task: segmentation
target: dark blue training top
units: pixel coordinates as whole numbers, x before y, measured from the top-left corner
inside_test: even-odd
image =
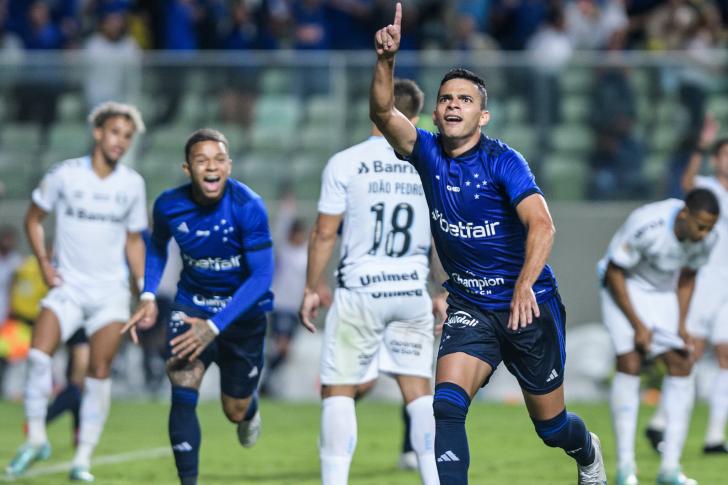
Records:
[[[174,237],[180,248],[183,265],[175,299],[176,303],[197,309],[208,315],[218,328],[222,330],[235,320],[251,318],[272,309],[273,296],[270,287],[273,271],[272,243],[265,206],[261,198],[247,186],[236,180],[228,179],[222,199],[214,205],[202,206],[193,201],[191,184],[164,191],[154,203],[152,238],[147,252],[145,275],[145,292],[156,292],[166,261],[169,238]]]
[[[418,128],[417,140],[410,157],[401,157],[414,165],[420,175],[429,207],[431,230],[439,257],[449,279],[444,285],[448,291],[482,308],[493,310],[509,309],[514,286],[525,261],[526,231],[516,212],[516,206],[527,196],[541,192],[529,167],[522,155],[502,142],[482,135],[479,144],[457,158],[449,158],[442,148],[440,136]],[[532,288],[539,303],[546,301],[558,287],[550,266],[546,265]]]

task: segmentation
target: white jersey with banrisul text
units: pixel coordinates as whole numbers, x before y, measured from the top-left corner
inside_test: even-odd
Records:
[[[47,213],[55,213],[54,262],[64,283],[85,287],[97,287],[108,284],[113,285],[128,284],[128,273],[125,252],[127,232],[139,232],[147,228],[147,220],[145,186],[142,176],[127,166],[118,163],[113,172],[102,179],[92,169],[90,156],[58,162],[44,176],[40,184],[32,193],[32,201]]]
[[[719,269],[724,274],[728,274],[728,189],[721,184],[715,176],[695,176],[695,188],[701,188],[708,189],[715,195],[719,202],[720,210],[720,215],[713,231],[718,234],[718,240],[716,246],[712,252],[708,264],[711,269]]]
[[[321,214],[334,215],[343,214],[341,257],[337,270],[338,286],[362,292],[387,293],[424,291],[429,269],[430,236],[427,204],[419,175],[409,163],[399,160],[385,139],[380,136],[372,136],[368,140],[335,154],[328,162],[323,174],[318,210]]]
[[[684,206],[684,201],[677,199],[669,199],[640,207],[633,212],[613,237],[606,254],[599,264],[600,275],[603,279],[609,261],[626,270],[626,276],[641,288],[650,291],[675,291],[680,273],[683,268],[696,270],[705,265],[717,240],[717,234],[713,230],[702,241],[694,242],[689,240],[679,241],[674,233],[674,224],[678,213]]]

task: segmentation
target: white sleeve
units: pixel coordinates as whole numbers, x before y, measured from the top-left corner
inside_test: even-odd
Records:
[[[129,215],[127,219],[127,230],[130,232],[140,232],[148,228],[148,220],[146,204],[146,197],[145,184],[140,175],[137,180],[137,189],[129,211]]]
[[[346,196],[348,180],[347,175],[340,169],[343,164],[337,163],[336,157],[330,159],[325,168],[322,177],[321,192],[318,204],[318,212],[323,214],[336,215],[344,213],[346,209]]]
[[[55,166],[46,173],[38,186],[32,191],[32,200],[35,204],[46,212],[51,212],[55,206],[59,199],[63,184],[61,166]]]
[[[640,261],[643,255],[644,251],[651,243],[655,233],[655,221],[648,219],[646,220],[641,211],[637,210],[631,214],[612,239],[609,246],[607,255],[609,260],[618,266],[627,269],[635,267]]]

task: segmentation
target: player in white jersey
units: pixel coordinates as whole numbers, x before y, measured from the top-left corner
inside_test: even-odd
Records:
[[[715,119],[707,117],[696,147],[683,174],[682,185],[686,192],[696,187],[708,189],[716,196],[720,204],[721,214],[715,229],[718,234],[718,242],[708,262],[698,275],[694,297],[688,314],[687,327],[695,346],[694,357],[696,361],[701,358],[708,342],[713,345],[719,369],[710,387],[709,404],[709,416],[703,448],[705,454],[728,454],[725,433],[726,422],[728,418],[728,284],[728,200],[728,137],[715,141],[720,127]],[[664,411],[661,405],[646,432],[655,448],[661,442],[665,423]],[[699,175],[703,161],[709,153],[714,171],[712,176]]]
[[[310,239],[306,283],[300,314],[303,325],[312,333],[320,298],[315,290],[332,255],[339,228],[343,222],[341,256],[337,272],[338,283],[333,304],[327,315],[321,360],[322,408],[320,455],[323,485],[345,485],[348,481],[349,468],[356,443],[357,429],[354,400],[380,372],[392,375],[398,381],[411,421],[411,442],[417,455],[422,482],[427,485],[439,483],[434,454],[434,420],[430,380],[434,347],[432,305],[426,286],[429,271],[428,260],[431,248],[427,205],[419,177],[412,166],[396,158],[393,150],[375,127],[372,136],[366,141],[336,154],[329,161],[323,173],[318,217]],[[399,109],[415,122],[423,106],[423,94],[414,82],[400,79],[395,86],[395,101]]]
[[[686,477],[680,470],[680,458],[689,423],[693,400],[691,344],[686,328],[686,317],[693,291],[697,270],[706,263],[718,237],[712,230],[720,214],[719,203],[709,190],[697,189],[690,192],[683,201],[674,199],[648,204],[634,211],[613,237],[606,254],[598,265],[603,287],[601,294],[602,314],[616,351],[617,371],[612,386],[610,401],[617,447],[618,468],[617,485],[634,485],[638,484],[634,448],[635,434],[639,405],[640,370],[644,356],[659,357],[666,365],[668,374],[663,381],[663,399],[667,417],[664,448],[657,483],[673,485],[696,485],[695,481]]]
[[[22,475],[32,463],[51,455],[45,427],[46,410],[52,388],[51,357],[60,343],[66,340],[83,327],[90,340],[90,359],[81,406],[79,440],[70,476],[71,480],[94,481],[89,471],[91,454],[99,439],[109,410],[111,386],[110,375],[111,363],[122,340],[120,332],[130,313],[129,266],[136,282],[144,276],[144,243],[140,232],[147,227],[145,186],[141,176],[119,161],[128,149],[135,133],[145,131],[139,110],[133,106],[109,102],[96,107],[89,116],[94,142],[91,156],[63,161],[49,170],[33,193],[25,224],[30,244],[39,262],[45,282],[51,289],[42,303],[42,310],[34,326],[28,361],[28,373],[25,395],[25,413],[28,425],[28,439],[5,470],[12,477]],[[49,260],[44,244],[43,219],[52,211],[55,217],[53,262]]]

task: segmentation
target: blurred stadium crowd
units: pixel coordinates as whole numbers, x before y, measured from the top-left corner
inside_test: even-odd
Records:
[[[75,49],[93,41],[95,36],[115,30],[112,41],[120,41],[127,27],[131,43],[143,49],[184,50],[209,49],[369,49],[376,26],[387,24],[393,7],[389,0],[102,0],[2,0],[0,18],[3,48],[36,49]],[[485,49],[524,50],[547,35],[552,42],[562,37],[563,49],[603,49],[609,46],[616,31],[626,34],[622,47],[655,50],[694,49],[725,44],[728,19],[728,2],[717,0],[459,0],[445,2],[436,0],[413,0],[404,2],[407,38],[405,49]]]

